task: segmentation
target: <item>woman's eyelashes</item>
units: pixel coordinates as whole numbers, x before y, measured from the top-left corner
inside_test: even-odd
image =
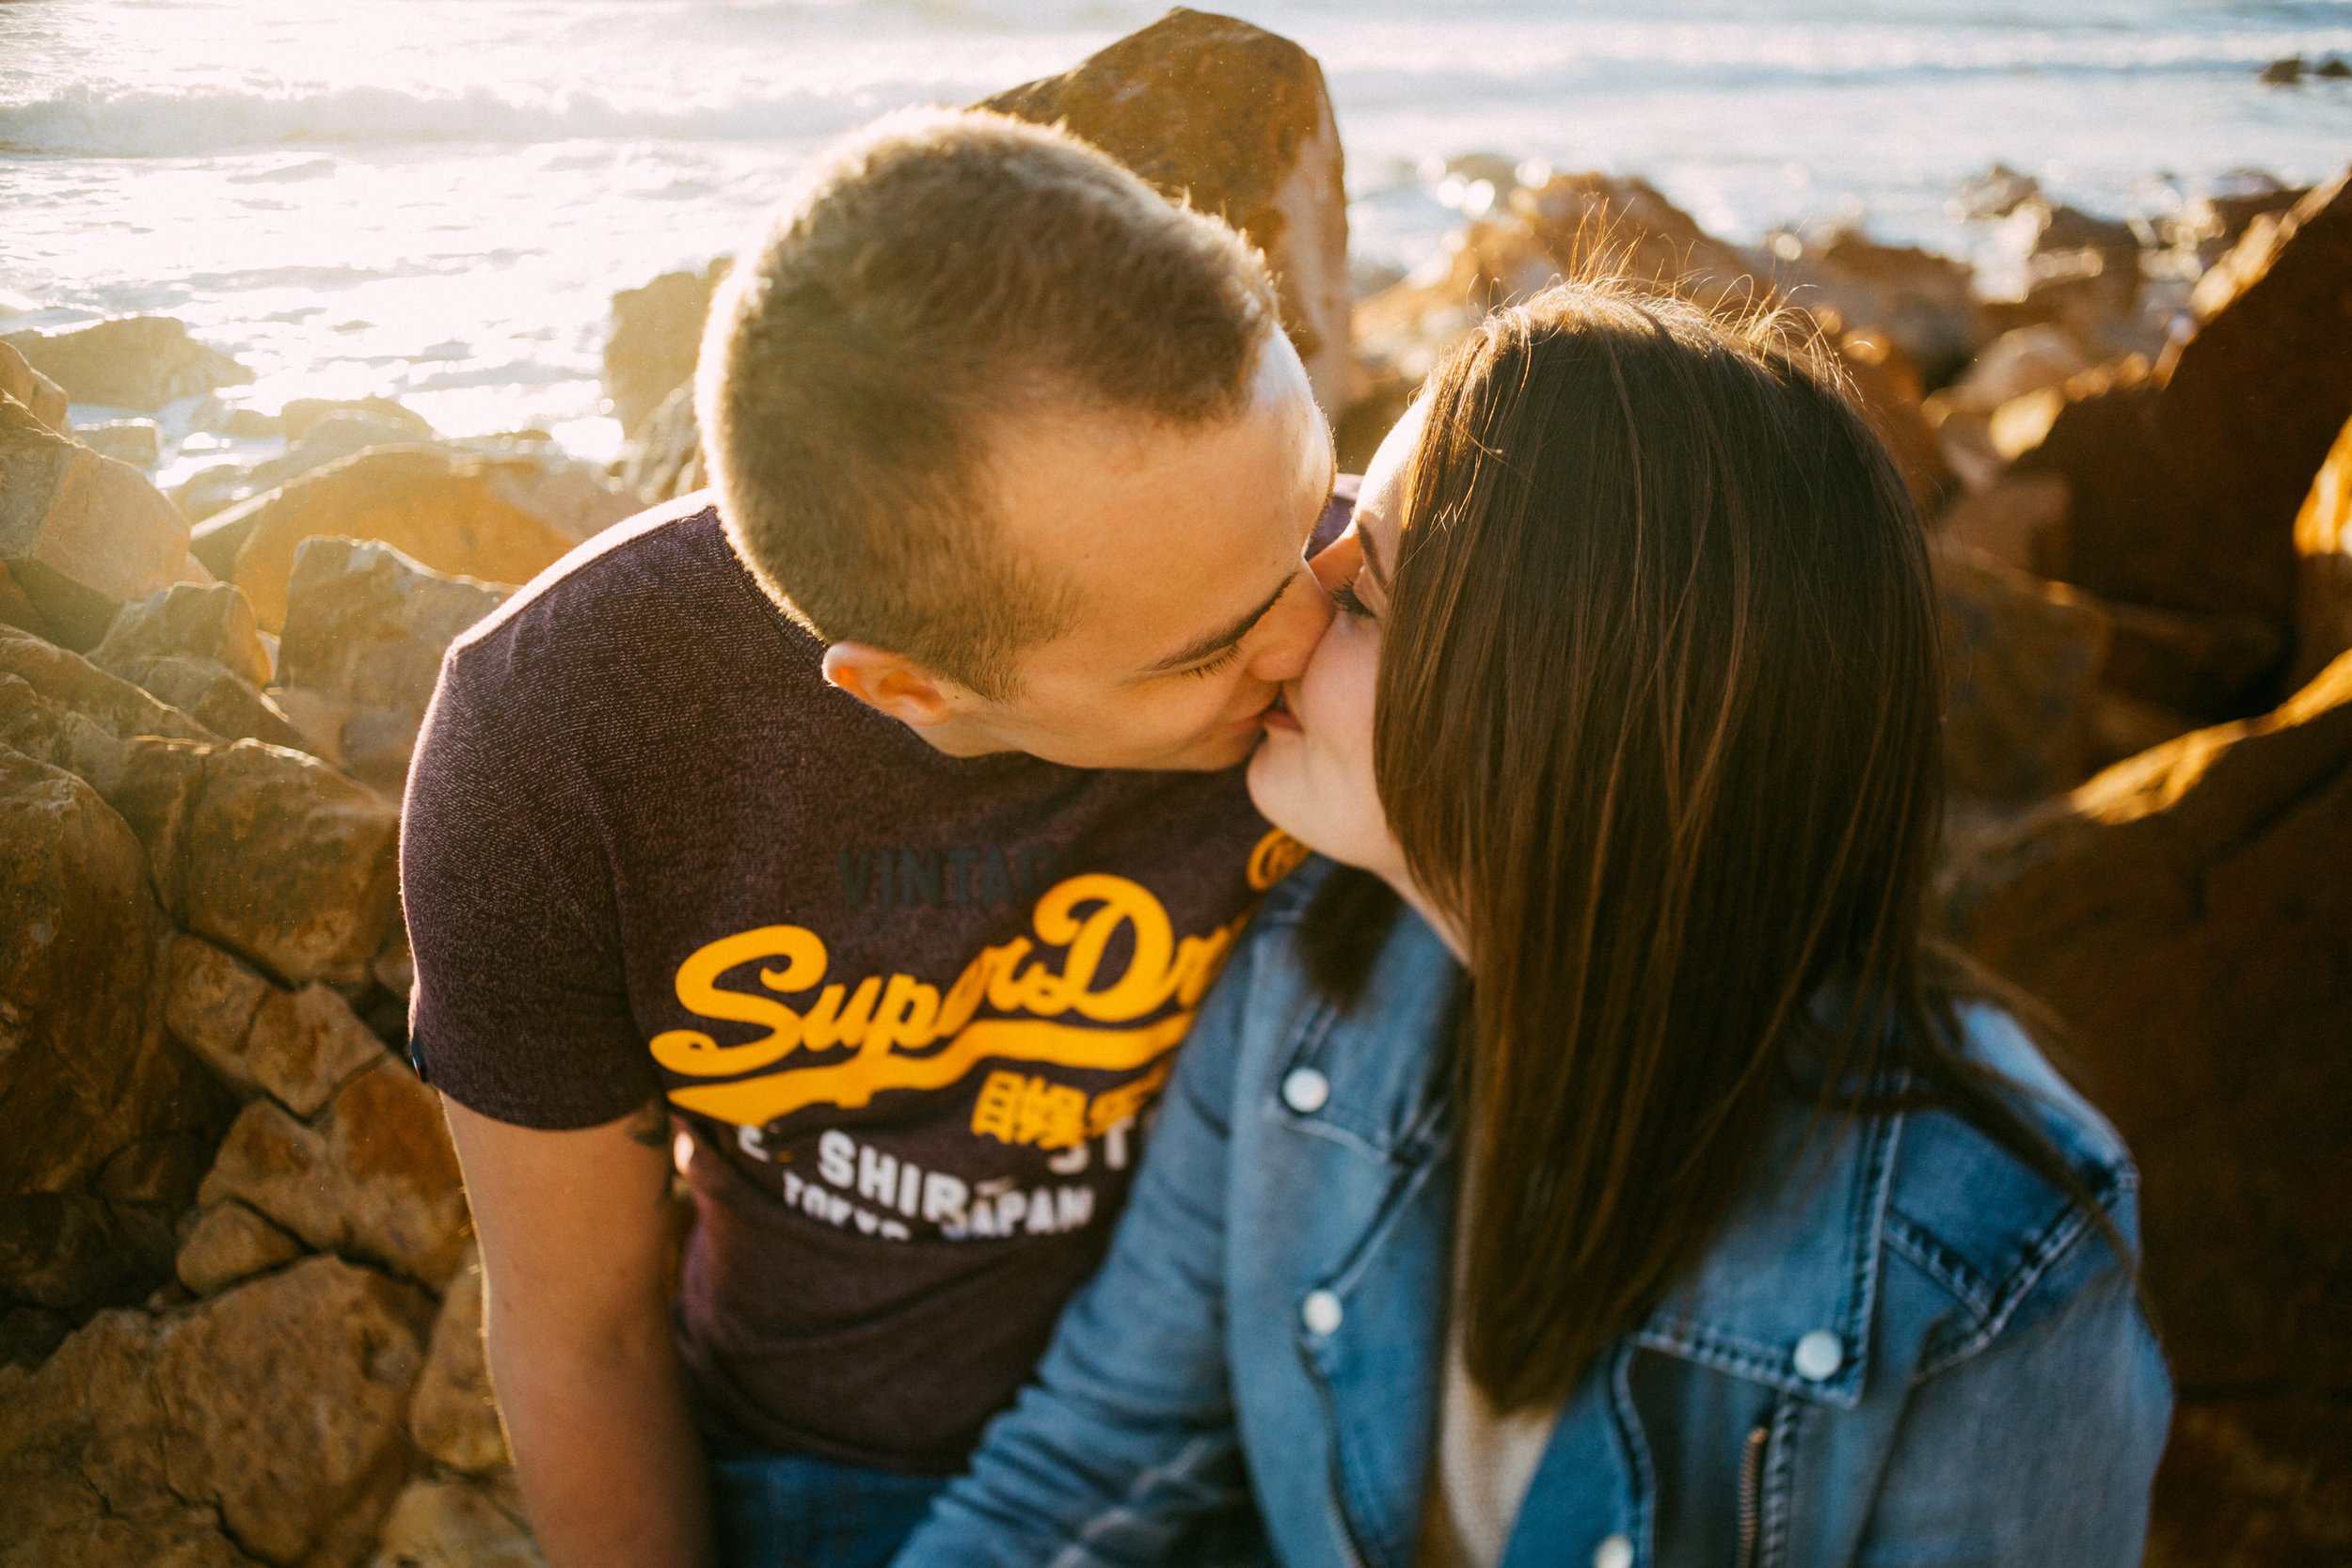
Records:
[[[1359,597],[1356,590],[1357,578],[1351,578],[1332,591],[1331,596],[1337,608],[1346,614],[1366,619],[1374,619],[1373,611]]]

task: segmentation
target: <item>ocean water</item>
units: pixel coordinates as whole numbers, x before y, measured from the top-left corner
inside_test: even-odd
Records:
[[[585,456],[610,457],[620,433],[600,409],[596,370],[612,292],[740,245],[807,151],[836,132],[909,103],[962,103],[1068,65],[1165,8],[1123,0],[0,0],[0,331],[135,312],[173,313],[257,372],[227,400],[269,411],[292,396],[397,395],[453,436],[542,427]],[[2157,215],[2249,168],[2307,183],[2352,162],[2352,81],[2263,87],[2259,67],[2284,55],[2352,57],[2352,0],[2224,5],[2203,0],[1236,0],[1226,8],[1300,40],[1326,67],[1347,151],[1354,254],[1366,264],[1408,267],[1430,253],[1483,193],[1445,175],[1447,159],[1473,152],[1647,177],[1719,235],[1753,241],[1780,224],[1840,221],[1967,258],[1999,277],[2001,234],[1958,215],[1954,188],[1997,160],[2033,174],[2055,195],[2107,215]],[[170,446],[166,482],[238,448],[199,431]]]

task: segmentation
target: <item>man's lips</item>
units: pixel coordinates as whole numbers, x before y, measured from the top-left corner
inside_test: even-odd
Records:
[[[1268,731],[1280,730],[1295,733],[1301,733],[1301,726],[1288,708],[1285,695],[1279,692],[1259,720]]]

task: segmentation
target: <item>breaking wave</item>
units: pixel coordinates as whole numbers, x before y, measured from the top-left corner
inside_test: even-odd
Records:
[[[0,152],[101,157],[189,156],[284,146],[348,147],[387,144],[530,144],[576,140],[790,141],[831,134],[846,119],[843,99],[833,91],[797,90],[709,104],[617,104],[593,92],[528,97],[478,87],[442,94],[360,85],[327,90],[260,93],[207,88],[183,91],[125,90],[83,85],[46,99],[0,106]],[[904,103],[954,100],[934,82],[861,83],[857,104],[869,113]]]

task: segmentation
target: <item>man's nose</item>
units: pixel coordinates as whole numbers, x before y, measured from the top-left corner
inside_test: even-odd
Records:
[[[1248,665],[1250,674],[1276,685],[1301,675],[1314,648],[1332,617],[1334,608],[1304,562],[1288,589],[1258,626],[1258,646]]]

